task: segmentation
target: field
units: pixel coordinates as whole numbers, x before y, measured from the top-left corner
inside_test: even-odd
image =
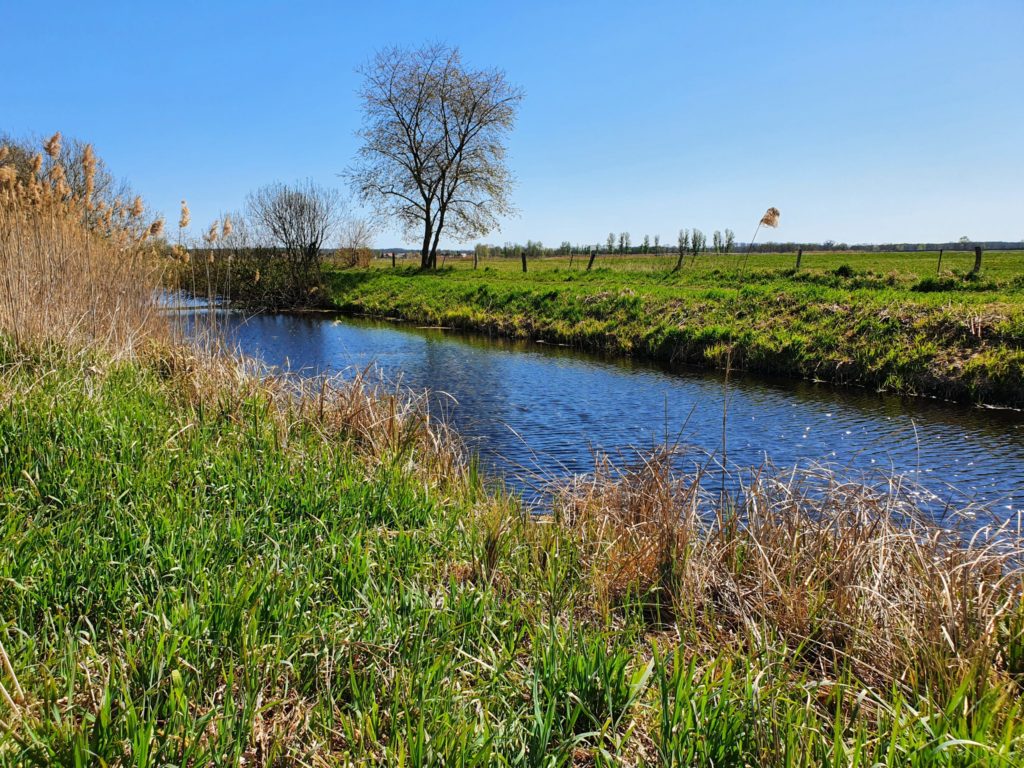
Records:
[[[726,367],[955,400],[1024,407],[1024,252],[986,252],[981,275],[970,275],[974,253],[945,253],[940,276],[936,277],[936,253],[808,253],[795,273],[793,255],[751,255],[745,270],[737,268],[742,257],[703,255],[674,272],[674,256],[623,257],[599,256],[591,272],[585,271],[586,259],[550,258],[531,260],[524,275],[519,260],[490,259],[474,270],[470,259],[450,260],[436,273],[422,273],[411,264],[392,269],[389,261],[379,260],[368,270],[328,269],[327,286],[336,306],[343,311],[568,344],[596,351],[640,356],[673,365]]]

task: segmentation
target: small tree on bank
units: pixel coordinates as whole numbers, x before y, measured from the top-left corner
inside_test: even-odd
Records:
[[[513,179],[505,164],[505,139],[513,126],[522,91],[510,84],[501,70],[476,70],[465,67],[458,49],[438,44],[411,50],[393,48],[382,51],[358,71],[363,75],[362,97],[364,117],[358,161],[347,173],[361,199],[373,206],[380,215],[397,219],[409,233],[421,237],[421,268],[437,267],[437,247],[443,232],[464,239],[486,235],[496,226],[498,217],[511,212],[510,193]]]
[[[293,184],[273,183],[260,188],[248,196],[246,203],[247,215],[259,238],[279,250],[285,265],[290,300],[298,305],[306,302],[309,290],[319,283],[323,246],[337,231],[344,217],[344,204],[339,192],[325,188],[309,180]]]

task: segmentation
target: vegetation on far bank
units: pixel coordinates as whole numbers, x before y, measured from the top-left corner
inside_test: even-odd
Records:
[[[702,255],[673,270],[674,257],[627,258],[600,256],[589,272],[584,258],[533,259],[523,274],[519,260],[487,260],[474,269],[468,259],[452,261],[435,273],[380,261],[370,270],[327,269],[324,282],[335,307],[343,311],[566,344],[597,351],[643,357],[671,364],[740,369],[964,401],[1024,407],[1024,252],[986,252],[982,273],[972,275],[973,253],[945,253],[941,275],[936,275],[937,254],[804,254],[799,272],[794,269],[794,255],[755,254],[741,271],[742,255]]]
[[[1018,531],[981,529],[968,540],[958,534],[953,510],[940,529],[919,514],[908,497],[872,491],[823,473],[759,474],[741,501],[703,493],[699,477],[678,474],[668,452],[639,457],[634,467],[607,466],[552,491],[550,514],[537,519],[481,477],[454,437],[408,397],[354,382],[281,378],[214,349],[182,344],[154,303],[160,263],[139,217],[124,209],[94,218],[91,200],[60,185],[61,172],[33,169],[30,177],[0,174],[0,623],[0,765],[327,765],[1002,766],[1019,764],[1024,750],[1024,550]],[[61,156],[59,138],[46,147],[56,166]]]

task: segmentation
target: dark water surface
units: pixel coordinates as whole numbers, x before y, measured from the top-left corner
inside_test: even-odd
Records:
[[[549,477],[592,470],[594,449],[627,459],[633,451],[669,439],[693,447],[692,462],[703,463],[721,454],[724,389],[723,373],[668,371],[635,362],[603,359],[562,348],[490,339],[443,330],[324,316],[222,314],[228,337],[245,353],[293,371],[353,373],[371,366],[389,381],[435,393],[434,406],[445,410],[455,427],[488,464],[513,477],[525,473]],[[825,463],[850,477],[874,483],[888,474],[904,475],[927,491],[921,501],[932,510],[969,501],[987,504],[998,519],[1014,516],[1024,507],[1024,412],[986,409],[809,383],[733,377],[729,383],[726,435],[729,466],[751,467],[769,460],[780,467]]]

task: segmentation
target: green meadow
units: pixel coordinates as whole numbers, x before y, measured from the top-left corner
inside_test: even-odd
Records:
[[[529,259],[525,275],[518,259],[487,259],[473,269],[472,259],[447,260],[436,272],[379,259],[371,269],[328,269],[325,282],[334,305],[343,311],[572,345],[593,351],[637,356],[673,365],[727,368],[969,402],[1024,407],[1024,252],[987,252],[980,274],[971,274],[974,253],[946,252],[938,274],[937,253],[850,253],[804,253],[799,271],[795,270],[795,254],[752,254],[742,268],[743,255],[688,255],[681,269],[674,270],[676,256],[599,256],[589,272],[586,257]]]

